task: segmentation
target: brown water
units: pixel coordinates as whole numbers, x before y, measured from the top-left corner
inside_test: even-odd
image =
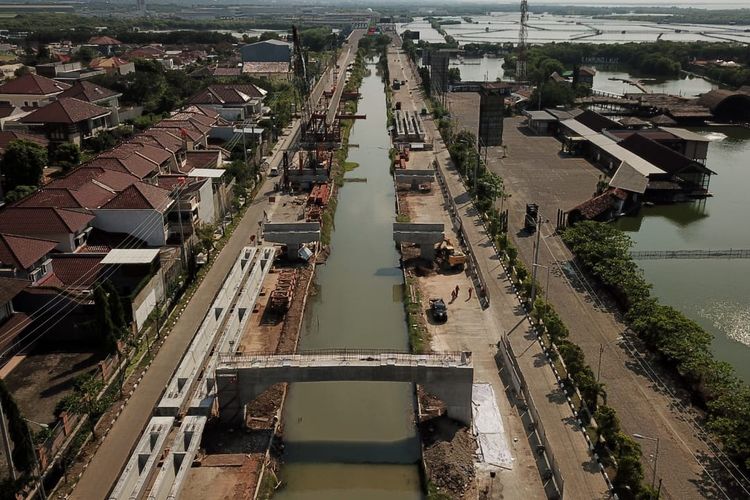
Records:
[[[318,268],[316,280],[317,294],[308,301],[300,344],[302,350],[329,348],[368,348],[408,350],[408,336],[400,293],[403,282],[392,234],[395,198],[388,157],[390,143],[386,128],[385,96],[381,79],[374,72],[363,80],[359,112],[368,117],[354,125],[349,142],[360,146],[350,150],[349,160],[360,164],[348,177],[366,178],[367,182],[348,183],[340,190],[330,257],[325,265]],[[281,473],[285,486],[275,497],[280,499],[359,500],[380,499],[409,500],[422,498],[417,465],[420,453],[414,423],[413,389],[411,384],[341,382],[335,383],[293,384],[290,388],[284,411],[285,465]]]

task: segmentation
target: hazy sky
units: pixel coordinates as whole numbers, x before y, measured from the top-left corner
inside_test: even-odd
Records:
[[[663,1],[653,0],[600,0],[596,1],[588,0],[530,0],[529,3],[539,5],[577,5],[600,6],[673,6],[694,7],[715,9],[720,8],[750,8],[750,0],[718,0],[714,1],[706,0],[667,0]],[[499,0],[499,3],[509,3],[504,0]]]

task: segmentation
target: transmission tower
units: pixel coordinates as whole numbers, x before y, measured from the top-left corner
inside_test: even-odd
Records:
[[[527,78],[527,48],[528,34],[527,30],[528,16],[528,5],[527,0],[521,0],[521,17],[519,33],[519,40],[518,44],[519,52],[516,67],[516,81],[525,81]]]

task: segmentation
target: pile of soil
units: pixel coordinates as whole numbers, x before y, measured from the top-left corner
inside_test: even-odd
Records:
[[[448,494],[452,498],[464,498],[465,494],[473,490],[475,477],[474,456],[476,448],[476,443],[469,430],[457,422],[445,416],[440,416],[425,421],[420,424],[420,433],[424,446],[424,458],[428,477],[432,483],[436,485],[441,493]]]

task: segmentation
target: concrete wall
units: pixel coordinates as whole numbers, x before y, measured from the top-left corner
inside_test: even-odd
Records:
[[[132,302],[133,320],[139,332],[148,317],[154,309],[157,303],[164,300],[166,295],[165,291],[165,287],[162,270],[160,269],[140,291],[134,298]]]
[[[167,237],[163,214],[158,211],[145,209],[131,210],[95,209],[91,211],[96,215],[92,225],[99,229],[110,232],[125,233],[139,238],[151,246],[165,246]]]
[[[198,207],[198,218],[201,223],[213,224],[217,220],[216,217],[212,184],[210,178],[199,190],[200,201]]]

